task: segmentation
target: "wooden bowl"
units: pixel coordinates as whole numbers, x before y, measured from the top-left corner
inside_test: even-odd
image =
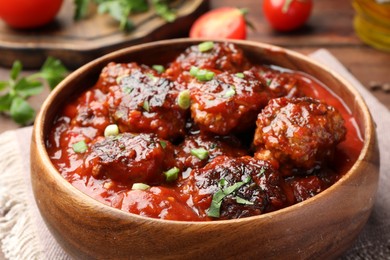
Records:
[[[374,126],[367,107],[359,93],[346,81],[335,73],[307,57],[285,49],[265,44],[246,41],[233,41],[250,57],[255,60],[305,72],[315,77],[329,87],[344,100],[357,120],[361,133],[364,138],[364,146],[357,161],[345,176],[328,189],[308,200],[272,213],[242,219],[206,222],[187,222],[171,221],[148,218],[128,213],[105,205],[80,192],[63,178],[50,161],[45,146],[45,142],[54,118],[65,101],[94,84],[102,68],[110,61],[123,62],[135,61],[148,64],[161,64],[173,59],[175,55],[199,41],[186,39],[176,39],[145,44],[128,48],[109,54],[91,62],[69,75],[51,94],[45,102],[35,122],[31,152],[31,169],[33,190],[40,211],[48,227],[60,245],[71,255],[76,258],[125,259],[131,258],[160,259],[196,258],[207,259],[246,258],[303,259],[329,258],[337,256],[350,247],[366,222],[372,209],[377,188],[379,171],[378,154]]]

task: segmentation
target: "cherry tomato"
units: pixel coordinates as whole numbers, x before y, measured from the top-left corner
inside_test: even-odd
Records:
[[[245,13],[241,10],[237,8],[229,7],[222,7],[210,11],[204,14],[197,19],[192,26],[190,30],[189,36],[192,38],[213,38],[236,39],[246,39],[246,26]]]
[[[0,19],[1,19],[10,26],[14,28],[32,28],[41,26],[53,20],[56,15],[60,9],[62,4],[63,0],[0,0]]]
[[[291,31],[300,27],[306,22],[310,15],[312,7],[312,0],[263,0],[263,11],[268,21],[273,28],[279,31]]]

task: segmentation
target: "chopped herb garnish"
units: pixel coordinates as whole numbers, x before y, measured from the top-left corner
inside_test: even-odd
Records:
[[[165,70],[164,66],[160,65],[153,65],[152,68],[158,72],[160,74],[164,72]]]
[[[205,41],[207,42],[200,43],[198,46],[199,51],[202,52],[206,52],[213,49],[214,47],[214,43],[211,41]]]
[[[233,86],[229,86],[231,87],[225,92],[224,97],[225,98],[229,98],[235,95],[236,93],[235,86],[231,85]]]
[[[84,140],[83,140],[81,141],[80,141],[72,145],[72,147],[74,151],[74,152],[79,153],[85,153],[87,151],[88,147]]]
[[[272,81],[271,79],[267,79],[266,82],[267,86],[270,86]]]
[[[131,94],[131,93],[133,90],[133,88],[128,86],[123,86],[122,89],[123,93],[126,94]]]
[[[142,106],[145,111],[149,112],[150,110],[149,102],[146,100],[144,101]]]
[[[191,154],[197,157],[198,159],[203,160],[207,158],[208,158],[209,154],[209,153],[206,149],[202,148],[197,148],[199,149],[191,149]]]
[[[175,167],[172,168],[165,172],[164,173],[167,182],[172,182],[176,180],[178,178],[179,168]]]
[[[163,149],[165,149],[167,145],[168,144],[164,141],[160,141],[160,144]]]
[[[219,183],[220,189],[216,192],[213,195],[212,201],[210,207],[207,211],[208,216],[217,218],[220,217],[220,208],[222,204],[223,199],[227,196],[238,190],[241,187],[246,184],[250,182],[251,178],[251,177],[248,176],[245,180],[241,182],[237,182],[234,184],[228,187],[224,188],[226,181],[222,178]],[[237,197],[236,200],[237,202]]]
[[[116,79],[116,83],[118,84],[121,84],[122,80],[127,77],[129,76],[127,75],[120,75],[122,76],[118,76]]]
[[[112,125],[108,125],[105,129],[104,131],[104,135],[105,137],[112,136],[117,136],[119,134],[119,130],[118,125],[114,124],[110,124]]]
[[[239,78],[243,78],[242,79],[246,76],[242,73],[236,73],[235,76]]]
[[[132,189],[135,190],[145,190],[150,188],[150,186],[146,184],[142,183],[135,183],[132,185]]]
[[[209,81],[213,79],[215,74],[214,72],[204,69],[200,69],[194,66],[192,66],[190,70],[190,75],[195,77],[200,81]]]
[[[184,109],[188,109],[190,106],[190,91],[188,90],[183,90],[185,91],[181,91],[178,96],[177,102],[180,108]]]
[[[255,203],[250,201],[249,201],[240,197],[235,197],[237,203],[247,205],[252,205]]]
[[[261,168],[260,172],[256,175],[259,177],[265,173],[265,168]]]

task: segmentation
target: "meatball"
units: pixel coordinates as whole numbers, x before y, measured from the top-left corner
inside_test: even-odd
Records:
[[[226,156],[219,156],[203,168],[194,170],[191,174],[186,185],[182,185],[182,189],[195,190],[192,200],[195,207],[199,209],[200,215],[206,215],[220,219],[230,219],[247,217],[257,215],[284,207],[286,199],[284,194],[279,186],[281,179],[277,171],[269,164],[265,161],[260,161],[248,156],[236,158],[230,158]]]
[[[342,116],[334,107],[327,105],[315,99],[306,97],[304,98],[279,98],[271,100],[258,116],[256,124],[257,126],[253,142],[257,150],[256,157],[259,159],[275,159],[284,169],[292,169],[296,168],[309,172],[325,163],[333,157],[335,146],[345,138],[346,130]],[[287,170],[285,174],[289,174],[289,170]]]
[[[240,72],[246,69],[249,69],[250,64],[244,56],[243,51],[233,44],[229,43],[214,43],[212,49],[205,51],[201,51],[198,45],[194,45],[188,48],[171,63],[165,73],[168,77],[181,82],[188,82],[192,78],[189,76],[189,72],[192,66],[205,69],[222,72],[229,72],[233,73]]]
[[[142,134],[136,135],[129,133],[124,133],[117,136],[110,136],[106,138],[100,137],[93,142],[85,159],[85,168],[90,171],[92,176],[96,178],[109,178],[115,181],[127,184],[138,182],[144,183],[152,185],[162,183],[164,180],[163,172],[175,165],[173,148],[171,144],[158,138],[153,134]]]
[[[155,71],[139,67],[131,70],[130,75],[121,77],[118,85],[110,87],[107,100],[109,105],[110,113],[122,132],[132,132],[155,133],[161,138],[171,140],[179,138],[185,134],[185,127],[187,115],[189,114],[188,109],[180,107],[177,101],[177,97],[182,89],[180,85],[159,76]]]
[[[177,161],[178,167],[184,171],[190,168],[191,169],[200,168],[204,166],[218,156],[225,155],[231,157],[239,157],[247,155],[247,151],[243,148],[238,139],[233,136],[212,136],[204,134],[195,134],[187,137],[176,149],[175,156]]]
[[[141,68],[148,69],[147,67],[143,65],[139,66],[138,64],[133,62],[131,63],[120,63],[110,62],[103,68],[99,76],[98,83],[97,81],[96,85],[99,85],[101,90],[105,93],[107,93],[110,87],[118,85],[118,80],[122,77],[130,75],[133,70],[140,70]]]
[[[251,70],[254,74],[267,88],[272,93],[274,97],[286,97],[290,98],[295,97],[299,97],[303,96],[301,89],[303,84],[304,86],[305,84],[303,81],[289,73],[276,70],[266,66],[254,66]]]
[[[251,72],[246,71],[239,75],[235,74],[223,73],[216,76],[211,81],[203,82],[195,81],[189,85],[191,92],[191,114],[194,121],[202,130],[220,135],[225,135],[234,132],[241,132],[255,126],[256,116],[267,103],[270,98],[270,94],[265,89],[261,82],[257,80]]]
[[[72,118],[70,125],[72,126],[93,127],[99,130],[99,133],[102,134],[106,126],[110,123],[109,110],[106,101],[106,97],[98,88],[93,88],[82,95],[74,102],[67,107],[65,114]]]

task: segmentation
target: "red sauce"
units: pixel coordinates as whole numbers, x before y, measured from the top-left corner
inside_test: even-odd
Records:
[[[280,70],[270,67],[250,64],[242,51],[230,44],[214,44],[213,49],[201,52],[195,45],[189,48],[170,64],[165,64],[166,71],[161,74],[147,66],[134,63],[124,64],[108,64],[104,69],[97,83],[73,101],[66,104],[54,123],[46,143],[50,158],[63,177],[79,190],[110,206],[143,216],[173,220],[197,221],[238,218],[261,214],[289,206],[312,197],[330,186],[349,170],[359,156],[363,143],[355,120],[341,99],[313,78],[300,72]],[[308,108],[320,102],[328,116],[319,115],[315,120],[336,120],[338,114],[344,119],[343,127],[332,126],[325,144],[309,139],[315,146],[309,149],[311,163],[299,164],[288,153],[286,147],[276,151],[262,144],[253,144],[257,119],[270,99],[286,98],[287,104],[297,104],[302,111],[301,120],[309,120],[305,125],[284,130],[310,128],[314,118],[302,103],[308,101],[301,97],[310,97]],[[191,66],[213,72],[212,79],[200,80],[189,72]],[[191,106],[182,108],[177,101],[180,93],[187,88],[190,92]],[[111,124],[117,124],[120,135],[104,137],[105,128]],[[75,152],[74,143],[86,142],[85,150]],[[165,179],[168,171],[178,174],[177,178]],[[143,189],[133,189],[133,183],[143,183]],[[303,141],[289,138],[293,146]],[[331,135],[341,134],[340,141]],[[266,132],[272,125],[261,128]],[[216,198],[223,191],[222,199]]]

